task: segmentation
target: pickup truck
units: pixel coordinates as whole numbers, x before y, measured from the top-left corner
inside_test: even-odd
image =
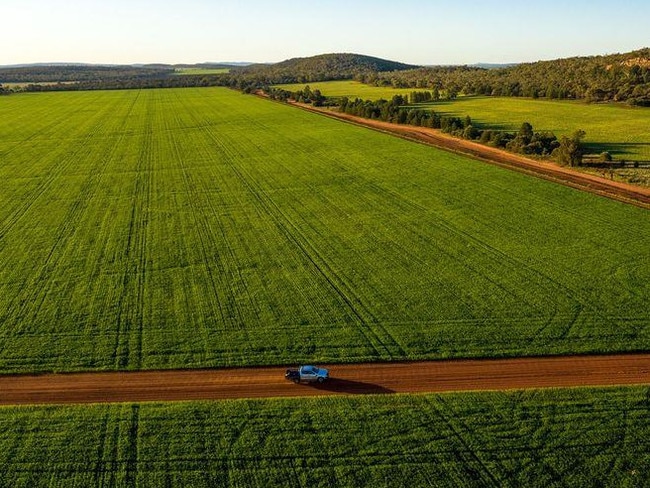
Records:
[[[294,383],[307,382],[311,383],[314,382],[322,383],[329,378],[329,372],[327,369],[321,368],[311,365],[299,366],[297,369],[286,369],[285,378],[294,382]]]

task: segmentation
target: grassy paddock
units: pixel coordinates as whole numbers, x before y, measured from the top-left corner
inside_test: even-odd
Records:
[[[501,97],[461,97],[451,102],[440,102],[429,105],[436,111],[460,116],[470,115],[474,121],[482,126],[503,128],[507,130],[518,130],[522,122],[526,121],[532,124],[535,130],[553,131],[557,136],[568,135],[578,129],[583,129],[586,133],[585,141],[590,151],[596,153],[608,151],[617,159],[629,159],[650,161],[650,132],[646,129],[650,124],[650,109],[641,107],[630,107],[620,104],[589,104],[579,101],[556,101]]]
[[[0,408],[0,485],[13,487],[66,486],[206,486],[295,487],[300,486],[366,486],[370,487],[469,486],[644,486],[650,476],[650,392],[649,388],[583,389],[490,393],[345,397],[292,400],[246,400],[200,403]]]
[[[542,100],[508,97],[461,97],[452,101],[443,101],[423,105],[441,113],[463,117],[468,115],[483,128],[492,128],[513,131],[518,130],[523,122],[530,122],[536,131],[552,131],[558,136],[571,134],[578,129],[586,130],[585,141],[593,153],[608,151],[617,159],[650,161],[650,133],[647,129],[650,125],[650,108],[631,107],[621,104],[587,104],[581,101],[564,101]],[[389,99],[396,94],[407,94],[415,89],[398,89],[368,86],[355,81],[334,81],[309,84],[312,89],[320,89],[325,96],[370,99]],[[301,90],[305,84],[279,85],[289,90]]]
[[[0,98],[0,370],[7,372],[228,366],[309,361],[334,362],[647,350],[650,346],[650,264],[647,244],[650,240],[650,222],[647,211],[393,137],[222,88],[23,94]]]

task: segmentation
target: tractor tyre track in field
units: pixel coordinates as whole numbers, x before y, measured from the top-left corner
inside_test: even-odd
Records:
[[[206,190],[200,181],[194,181],[192,174],[184,160],[177,133],[168,127],[167,132],[169,139],[171,150],[181,172],[184,185],[189,198],[189,204],[192,209],[192,219],[198,236],[199,248],[204,262],[210,262],[214,265],[207,267],[205,272],[207,277],[213,300],[204,300],[200,303],[202,316],[208,313],[214,316],[218,316],[223,324],[230,323],[242,324],[243,320],[238,309],[228,304],[219,293],[225,284],[220,281],[220,276],[226,276],[226,268],[222,254],[226,252],[232,252],[222,233],[221,238],[224,243],[223,248],[219,253],[214,254],[210,252],[210,247],[208,243],[216,238],[210,224],[203,213],[199,211],[198,202],[200,202],[199,193]],[[203,325],[199,331],[205,348],[208,349],[209,333]],[[215,208],[211,206],[213,214],[216,214]],[[177,120],[180,114],[176,113]],[[217,269],[215,273],[213,266]]]
[[[310,396],[494,390],[537,388],[637,385],[650,384],[650,353],[593,356],[569,356],[406,362],[324,365],[330,369],[331,379],[321,386],[297,385],[284,379],[284,367],[231,368],[207,370],[183,370],[120,372],[102,372],[0,376],[0,405],[168,401],[211,400],[243,398],[299,397]]]
[[[383,360],[391,359],[394,355],[391,350],[397,350],[404,355],[404,350],[394,338],[383,327],[377,328],[378,321],[369,309],[350,287],[347,283],[309,241],[291,219],[273,199],[245,169],[232,163],[235,158],[228,154],[229,148],[222,143],[216,135],[211,134],[212,139],[216,146],[222,151],[229,156],[225,161],[242,186],[247,189],[261,212],[271,218],[288,243],[298,251],[298,255],[327,283],[329,287],[341,301],[354,319],[358,329],[375,351],[377,356]]]
[[[292,105],[308,111],[394,135],[405,139],[423,143],[464,155],[489,163],[515,170],[578,189],[641,207],[650,209],[650,189],[620,182],[612,181],[593,175],[583,173],[551,163],[542,162],[475,142],[459,139],[443,133],[439,130],[407,125],[401,125],[349,115],[324,108],[317,108],[310,105],[291,103]]]
[[[71,239],[75,226],[89,205],[89,197],[100,184],[103,177],[106,163],[113,156],[117,143],[102,149],[101,157],[96,158],[92,168],[85,176],[76,196],[70,205],[55,234],[52,245],[34,282],[48,284]],[[14,211],[0,230],[0,244],[4,237],[28,212],[35,203],[55,185],[56,181],[72,167],[76,158],[91,151],[89,141],[106,125],[106,118],[100,115],[91,121],[90,129],[82,135],[84,143],[79,145],[77,150],[65,155],[46,178],[35,188],[31,194],[19,208]],[[5,326],[0,337],[4,337],[11,331],[16,332],[25,323],[31,323],[38,314],[47,296],[47,287],[34,287],[26,286],[12,301],[7,310],[19,309],[18,315],[23,319],[17,321],[15,326],[11,327]],[[0,319],[4,322],[5,317],[0,314]],[[5,346],[0,343],[0,349]]]
[[[132,205],[125,250],[125,256],[127,264],[122,281],[122,289],[119,300],[119,313],[117,318],[114,351],[114,360],[117,368],[123,368],[132,367],[136,369],[141,366],[142,358],[144,303],[144,296],[146,265],[146,244],[149,220],[149,213],[151,194],[152,163],[150,154],[153,143],[152,121],[150,117],[146,117],[147,123],[142,134],[142,143],[139,154],[131,193]],[[133,297],[134,303],[134,308],[126,307],[129,297]],[[151,113],[150,101],[145,100],[147,113]],[[129,108],[129,114],[133,109],[133,105]]]
[[[499,477],[493,474],[489,465],[480,458],[480,452],[472,448],[471,443],[471,435],[461,431],[462,426],[455,423],[463,420],[455,420],[452,415],[448,413],[452,411],[442,398],[439,404],[434,407],[439,418],[443,420],[461,447],[462,448],[457,451],[472,474],[472,479],[476,480],[480,480],[481,485],[490,486],[499,486]]]

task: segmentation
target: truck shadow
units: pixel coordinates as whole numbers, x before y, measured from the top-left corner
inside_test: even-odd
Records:
[[[383,386],[376,384],[349,380],[337,378],[331,378],[323,384],[313,384],[314,389],[343,393],[356,394],[385,394],[394,393],[394,391]]]

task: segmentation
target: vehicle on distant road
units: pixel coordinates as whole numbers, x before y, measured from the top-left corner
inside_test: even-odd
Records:
[[[305,382],[312,383],[314,382],[321,383],[325,382],[329,377],[329,372],[326,368],[321,368],[311,365],[303,365],[295,369],[286,369],[285,378],[294,382],[295,383]]]

